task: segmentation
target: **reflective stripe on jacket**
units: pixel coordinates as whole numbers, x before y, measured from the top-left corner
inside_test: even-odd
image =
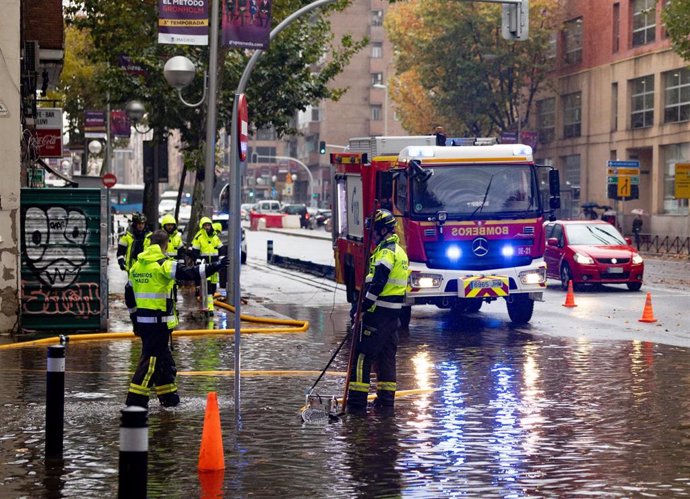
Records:
[[[129,279],[135,296],[137,312],[137,317],[151,316],[156,317],[165,317],[168,328],[173,329],[178,323],[174,309],[175,305],[172,294],[177,268],[177,262],[168,258],[163,254],[159,245],[154,244],[149,246],[139,256],[129,272]]]
[[[399,237],[394,234],[380,242],[369,259],[369,270],[366,280],[367,285],[365,298],[374,301],[374,308],[378,306],[389,309],[401,309],[405,296],[409,273],[409,263],[407,255],[403,248],[399,245]]]

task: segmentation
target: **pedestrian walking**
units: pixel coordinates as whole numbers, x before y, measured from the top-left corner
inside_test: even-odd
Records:
[[[172,332],[178,322],[173,291],[175,280],[191,280],[202,279],[217,272],[224,262],[220,260],[210,264],[187,267],[166,256],[169,238],[168,233],[163,230],[158,230],[151,235],[150,244],[138,257],[131,267],[125,293],[125,301],[133,321],[134,333],[142,339],[142,350],[139,362],[129,386],[126,404],[147,407],[151,389],[155,387],[155,392],[164,408],[178,405],[180,400],[176,383],[176,369],[170,346]]]
[[[370,377],[372,366],[376,366],[377,381],[376,385],[377,397],[376,406],[393,408],[396,388],[396,358],[398,339],[397,327],[407,288],[409,260],[406,253],[400,245],[398,236],[394,232],[397,223],[390,211],[381,209],[376,211],[374,218],[374,237],[377,245],[369,260],[362,305],[363,317],[361,331],[355,331],[355,347],[349,381],[347,405],[350,411],[358,412],[365,408],[370,385]]]
[[[124,271],[128,271],[136,260],[138,255],[144,250],[145,240],[148,233],[146,229],[146,217],[139,213],[134,213],[132,217],[131,226],[119,240],[117,251],[117,259],[120,269]]]
[[[641,242],[641,232],[643,224],[642,218],[640,214],[636,214],[635,218],[633,219],[632,226],[632,230],[634,237],[635,244],[638,251],[640,250]]]

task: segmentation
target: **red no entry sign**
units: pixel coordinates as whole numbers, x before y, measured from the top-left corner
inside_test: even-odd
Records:
[[[111,188],[116,185],[117,181],[117,177],[112,173],[105,173],[102,177],[102,181],[103,185],[107,188]]]

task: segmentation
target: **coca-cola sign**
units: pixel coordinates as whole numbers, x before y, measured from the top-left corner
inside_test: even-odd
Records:
[[[62,137],[63,133],[62,122],[62,108],[38,108],[37,113],[35,138],[37,145],[39,157],[46,158],[63,158],[63,144]]]

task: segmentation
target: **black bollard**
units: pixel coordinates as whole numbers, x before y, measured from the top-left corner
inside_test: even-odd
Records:
[[[273,240],[268,240],[267,243],[267,263],[271,263],[273,259]]]
[[[46,458],[61,458],[63,454],[64,414],[64,397],[65,349],[64,345],[53,345],[48,348],[46,390],[46,409],[45,450]]]
[[[137,406],[129,406],[121,411],[119,470],[119,481],[118,498],[124,499],[137,498],[146,498],[147,490],[148,438],[147,410]]]

